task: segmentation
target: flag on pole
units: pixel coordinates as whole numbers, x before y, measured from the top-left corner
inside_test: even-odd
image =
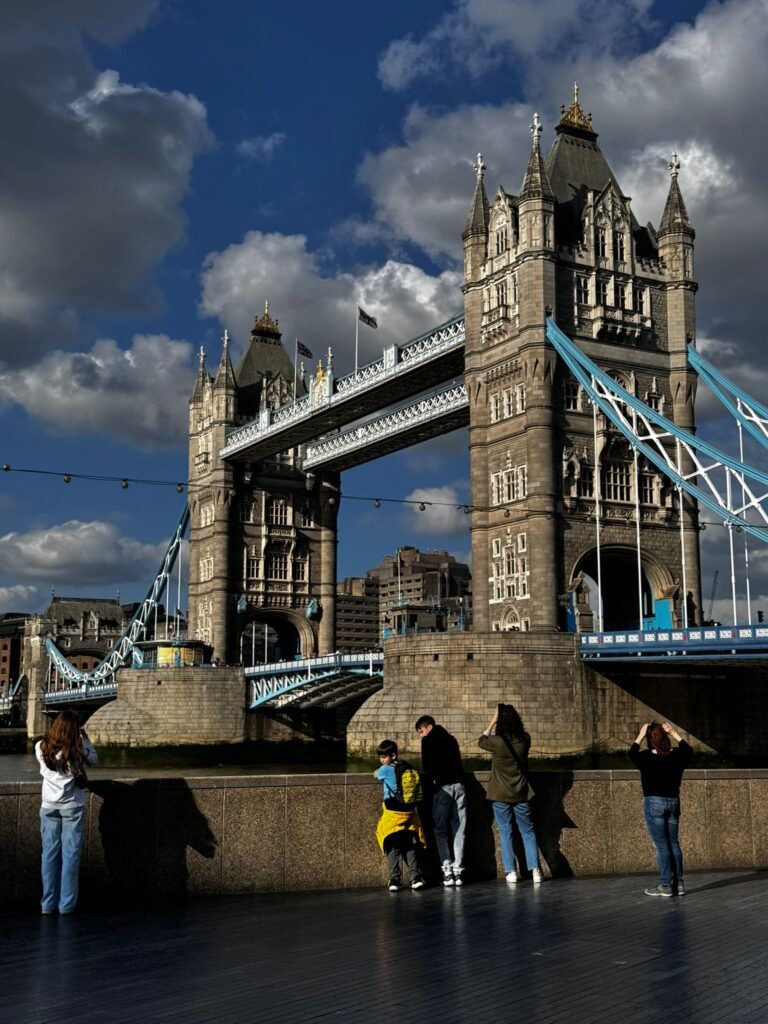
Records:
[[[358,305],[358,319],[371,328],[376,329],[378,325],[376,319],[368,314]]]
[[[302,343],[297,341],[297,352],[302,356],[309,359],[313,359],[313,355],[311,351],[307,346]]]

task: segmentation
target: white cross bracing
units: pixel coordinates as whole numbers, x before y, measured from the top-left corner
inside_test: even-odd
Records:
[[[380,650],[352,655],[332,654],[293,662],[259,666],[245,670],[245,676],[251,680],[250,708],[256,708],[267,704],[278,708],[294,705],[305,707],[320,705],[329,708],[335,707],[354,697],[377,690],[382,686],[383,654]]]
[[[718,515],[729,528],[737,527],[764,541],[768,541],[768,475],[718,449],[673,423],[628,392],[616,381],[594,363],[548,317],[547,337],[583,388],[591,402],[617,427],[635,449],[640,452],[678,487]],[[690,468],[684,468],[688,460]]]
[[[425,424],[440,421],[457,412],[468,408],[468,399],[466,387],[463,383],[430,394],[359,426],[339,434],[320,439],[315,443],[307,445],[304,469],[314,468],[327,463],[341,455],[368,447],[372,442],[399,435]]]
[[[52,665],[58,675],[71,684],[72,689],[51,691],[45,694],[45,703],[55,703],[75,697],[84,698],[100,695],[107,696],[116,691],[115,683],[106,683],[131,656],[134,644],[144,638],[148,622],[169,582],[189,520],[189,508],[186,504],[180,520],[166,552],[160,568],[143,602],[139,607],[120,638],[97,667],[88,672],[82,672],[69,662],[50,639],[46,639],[45,646]]]
[[[231,431],[219,456],[226,459],[296,423],[308,420],[324,409],[349,402],[351,410],[346,422],[358,417],[352,409],[355,397],[372,387],[405,376],[431,360],[448,352],[462,349],[464,345],[464,315],[459,315],[402,345],[385,349],[382,357],[346,376],[334,379],[332,392],[319,402],[308,394],[275,410],[263,410],[258,418]]]
[[[755,438],[762,447],[768,447],[768,408],[753,398],[722,374],[690,345],[688,349],[688,359],[690,364],[736,420],[742,426]]]

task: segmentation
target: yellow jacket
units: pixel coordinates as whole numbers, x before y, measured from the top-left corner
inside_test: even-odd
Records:
[[[388,810],[383,804],[382,814],[378,821],[376,829],[376,838],[381,849],[384,850],[384,841],[388,836],[397,832],[409,830],[415,833],[417,839],[422,846],[426,848],[426,838],[417,810],[403,811]]]

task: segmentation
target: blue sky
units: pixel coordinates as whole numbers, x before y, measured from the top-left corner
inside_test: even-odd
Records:
[[[575,78],[610,163],[640,220],[659,222],[668,180],[664,163],[674,147],[682,156],[680,182],[697,234],[699,344],[707,355],[766,401],[768,382],[761,345],[763,251],[768,221],[763,183],[768,144],[762,98],[768,85],[766,0],[654,3],[649,0],[426,0],[376,5],[301,1],[290,5],[183,0],[76,0],[30,3],[8,0],[0,8],[0,114],[6,157],[0,172],[0,459],[14,467],[176,481],[184,479],[186,405],[201,343],[215,366],[226,327],[238,352],[266,298],[290,348],[297,335],[317,355],[332,345],[339,373],[353,364],[355,296],[380,320],[380,331],[361,330],[361,362],[376,357],[384,345],[410,338],[460,309],[460,236],[473,185],[473,154],[483,151],[489,189],[519,190],[529,147],[528,123],[535,109],[543,116],[545,148]],[[140,596],[178,517],[181,499],[174,488],[96,483],[12,472],[0,475],[0,609],[42,609],[51,592]],[[467,517],[434,507],[424,514],[397,505],[386,514],[349,500],[342,507],[339,576],[361,573],[401,543],[444,548],[468,558]],[[344,475],[345,494],[468,500],[466,436],[461,432]],[[722,530],[703,534],[705,594],[722,553]],[[752,595],[768,595],[764,555],[752,554]],[[701,402],[700,422],[716,436],[719,428],[711,404]]]

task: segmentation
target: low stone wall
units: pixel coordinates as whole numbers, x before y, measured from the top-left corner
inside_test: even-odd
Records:
[[[82,866],[82,900],[137,902],[202,894],[246,893],[337,889],[383,885],[386,865],[373,837],[380,806],[380,785],[367,775],[324,775],[94,781],[88,799],[88,826]],[[635,771],[535,773],[537,829],[545,874],[557,876],[643,873],[654,871],[653,852],[643,826],[639,777]],[[768,771],[690,771],[683,782],[682,842],[688,870],[768,867]],[[39,783],[0,784],[0,907],[35,906],[39,898]],[[479,774],[469,778],[468,870],[472,880],[489,879],[501,873],[484,785],[487,775]]]

